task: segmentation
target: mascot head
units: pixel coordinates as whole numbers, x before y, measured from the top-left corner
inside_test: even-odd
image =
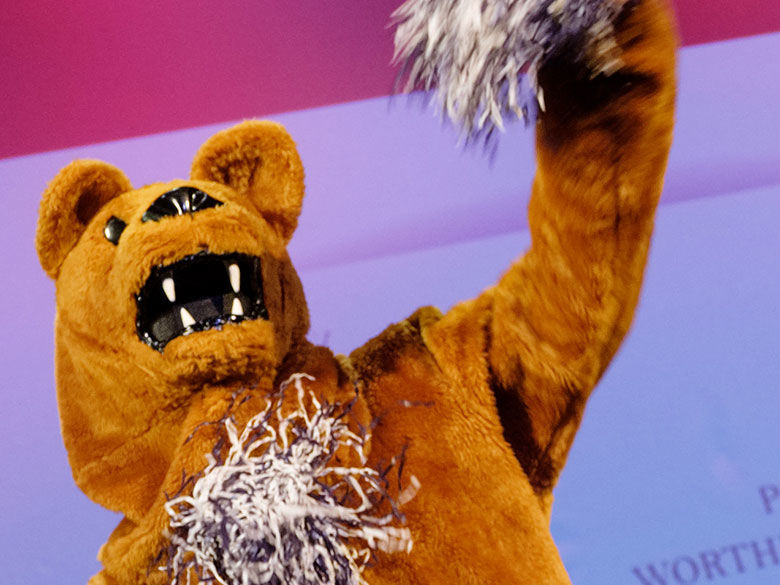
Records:
[[[56,374],[63,434],[76,481],[86,494],[103,505],[130,515],[141,512],[165,473],[177,444],[189,400],[204,387],[254,385],[271,380],[288,353],[303,340],[308,327],[308,315],[301,285],[285,249],[295,229],[304,191],[302,166],[293,141],[281,126],[266,122],[246,122],[213,136],[197,151],[190,178],[134,189],[121,171],[101,161],[78,160],[64,168],[48,186],[41,204],[36,243],[42,268],[57,282]]]

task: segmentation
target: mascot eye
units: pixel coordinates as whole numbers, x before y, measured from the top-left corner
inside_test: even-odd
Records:
[[[115,245],[117,245],[120,237],[127,224],[119,218],[112,216],[107,222],[104,228],[103,232],[106,238]]]

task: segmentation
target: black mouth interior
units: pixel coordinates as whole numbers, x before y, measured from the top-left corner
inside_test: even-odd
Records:
[[[156,266],[136,297],[137,305],[137,316],[136,325],[139,338],[153,348],[161,352],[169,341],[179,336],[214,328],[218,328],[227,323],[236,323],[246,320],[269,319],[263,299],[260,258],[237,253],[218,255],[203,252],[185,257],[172,265]]]

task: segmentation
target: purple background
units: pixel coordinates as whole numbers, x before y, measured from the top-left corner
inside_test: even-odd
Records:
[[[780,33],[683,49],[681,57],[678,125],[644,293],[633,330],[594,397],[556,494],[552,528],[575,583],[638,583],[633,567],[676,560],[707,550],[778,533],[780,511],[767,515],[757,493],[762,484],[780,484],[778,415],[780,411],[780,363],[776,357],[780,330],[780,146],[778,118]],[[459,149],[453,132],[403,99],[378,98],[277,116],[297,139],[307,172],[307,200],[291,252],[303,279],[313,319],[310,338],[344,353],[421,304],[435,304],[445,308],[490,284],[528,243],[524,216],[533,163],[531,134],[518,123],[502,138],[498,155],[492,164],[479,152]],[[119,519],[88,501],[73,484],[58,430],[52,367],[53,286],[39,269],[32,244],[40,192],[59,169],[75,157],[102,158],[122,168],[136,185],[185,175],[196,148],[223,124],[0,161],[0,189],[5,199],[0,295],[5,323],[1,357],[5,383],[0,398],[0,492],[0,571],[8,583],[24,585],[51,582],[82,584],[99,568],[93,557]],[[743,585],[777,581],[780,565],[760,569],[746,562],[745,573],[723,576]]]

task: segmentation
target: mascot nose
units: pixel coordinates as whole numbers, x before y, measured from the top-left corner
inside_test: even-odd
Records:
[[[191,214],[198,211],[223,205],[221,201],[216,200],[206,193],[193,187],[184,186],[174,189],[159,196],[146,211],[142,217],[142,222],[153,221],[158,221],[164,217]]]

